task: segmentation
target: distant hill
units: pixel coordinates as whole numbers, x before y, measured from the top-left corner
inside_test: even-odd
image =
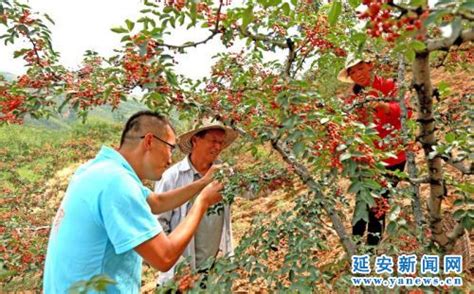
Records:
[[[8,81],[11,81],[15,79],[16,77],[17,76],[9,72],[0,71],[0,76],[3,76],[4,79]]]
[[[97,107],[89,111],[88,119],[105,121],[106,122],[122,124],[133,114],[138,111],[148,109],[145,105],[131,98],[129,101],[122,101],[117,109],[112,111],[112,107],[108,105]],[[66,106],[61,114],[57,114],[48,118],[35,119],[28,115],[25,118],[25,125],[45,127],[51,129],[59,129],[68,128],[73,124],[81,120],[75,111]]]

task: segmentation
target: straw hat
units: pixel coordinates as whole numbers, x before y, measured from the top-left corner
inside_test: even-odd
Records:
[[[346,59],[344,68],[340,71],[337,77],[337,79],[343,82],[348,83],[354,83],[354,82],[350,77],[348,74],[348,69],[360,63],[361,62],[365,62],[369,63],[373,61],[369,58],[361,58],[356,56],[352,53],[350,53]]]
[[[186,154],[190,153],[192,149],[192,145],[191,140],[194,135],[202,131],[206,130],[219,129],[225,131],[225,138],[223,148],[224,149],[230,145],[238,136],[237,132],[231,128],[226,126],[219,121],[214,119],[207,118],[202,120],[195,125],[193,130],[183,134],[178,138],[178,144],[181,151]]]

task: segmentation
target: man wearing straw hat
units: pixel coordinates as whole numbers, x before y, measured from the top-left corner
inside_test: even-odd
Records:
[[[399,102],[397,100],[397,91],[395,83],[392,79],[388,79],[375,75],[373,62],[369,59],[357,58],[354,54],[350,54],[346,60],[345,68],[340,71],[338,75],[338,79],[343,82],[353,84],[353,95],[350,96],[347,102],[351,103],[358,101],[367,97],[372,98],[385,97],[387,101],[372,101],[369,106],[365,105],[355,110],[355,114],[358,120],[364,123],[373,122],[377,131],[380,140],[374,142],[376,148],[386,151],[396,151],[395,156],[390,157],[383,160],[386,170],[395,171],[403,171],[405,166],[406,160],[405,150],[398,148],[401,142],[398,133],[401,128],[401,110]],[[380,204],[375,207],[368,208],[368,219],[364,219],[354,213],[353,234],[355,236],[362,237],[367,229],[368,233],[367,238],[367,243],[370,247],[378,245],[382,236],[385,225],[385,212],[377,206],[383,206],[389,196],[389,189],[384,189],[377,201]],[[398,183],[398,179],[385,173],[385,177],[394,188]],[[407,116],[411,117],[411,111],[409,111]],[[356,207],[364,203],[356,203]]]
[[[238,134],[232,129],[215,120],[204,119],[192,130],[180,136],[178,140],[178,144],[182,152],[187,155],[184,159],[174,165],[165,172],[161,180],[157,182],[155,188],[155,192],[163,192],[187,185],[201,178],[217,160],[220,153],[236,139]],[[216,257],[220,249],[225,256],[233,254],[232,241],[230,207],[225,204],[223,213],[204,216],[195,235],[183,253],[183,257],[189,257],[192,269],[200,269],[207,259]],[[189,201],[175,209],[161,214],[157,217],[166,232],[171,232],[183,221],[193,204]],[[167,272],[160,275],[158,279],[158,285],[162,285],[174,277],[174,267]]]

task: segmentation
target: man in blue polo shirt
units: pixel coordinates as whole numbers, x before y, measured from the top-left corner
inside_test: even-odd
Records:
[[[175,133],[167,119],[159,114],[147,111],[134,114],[127,122],[123,131],[119,150],[103,147],[96,157],[78,169],[71,180],[63,200],[52,225],[45,266],[44,281],[44,293],[65,293],[75,283],[82,280],[87,280],[96,275],[107,275],[117,283],[107,287],[107,293],[138,293],[140,289],[142,258],[158,270],[166,271],[175,263],[191,239],[208,207],[222,199],[219,192],[223,185],[212,180],[213,168],[200,180],[182,188],[158,194],[152,192],[142,184],[142,179],[159,180],[162,174],[171,163],[171,153],[175,146]],[[184,222],[168,236],[162,230],[154,215],[180,206],[198,193],[196,201]]]

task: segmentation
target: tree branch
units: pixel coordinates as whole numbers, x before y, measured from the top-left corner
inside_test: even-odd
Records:
[[[325,202],[326,202],[323,194],[322,194],[320,185],[314,180],[305,166],[300,163],[296,161],[295,157],[282,145],[282,143],[277,140],[272,140],[272,145],[274,149],[278,151],[285,161],[293,167],[294,167],[296,173],[300,178],[316,195],[318,197]],[[350,237],[347,233],[345,229],[342,221],[332,206],[327,203],[323,203],[323,207],[328,214],[332,222],[334,229],[338,235],[342,243],[342,244],[349,256],[349,258],[355,254],[356,252],[355,244],[352,241]]]
[[[439,39],[435,40],[428,40],[426,44],[427,44],[426,51],[430,52],[438,50],[448,50],[454,43],[459,44],[469,41],[474,40],[474,28],[467,29],[461,32],[461,25],[457,30],[453,30],[453,31],[449,37]]]
[[[350,112],[357,108],[363,107],[366,104],[372,102],[395,102],[399,101],[395,98],[391,97],[367,97],[365,99],[352,104],[351,106],[343,109],[345,113],[346,112]]]
[[[457,15],[464,19],[471,21],[474,21],[474,15],[472,14],[467,13],[469,12],[458,12],[454,15]]]
[[[454,159],[450,157],[444,156],[440,157],[448,164],[452,166],[458,170],[465,175],[470,175],[474,174],[474,169],[472,164],[471,162],[469,166],[465,166],[462,162],[462,159]]]
[[[196,47],[199,45],[207,43],[209,41],[214,38],[214,37],[220,33],[219,28],[219,26],[221,11],[223,5],[223,1],[220,1],[219,7],[218,7],[216,15],[216,22],[214,27],[211,31],[211,34],[205,39],[201,41],[195,42],[187,42],[181,45],[175,45],[163,43],[158,43],[154,46],[159,47],[166,47],[170,49],[184,49],[190,47]]]
[[[282,49],[284,49],[288,48],[288,46],[286,42],[282,42],[274,40],[274,39],[269,37],[262,34],[258,34],[254,35],[246,28],[239,27],[239,30],[241,34],[255,41],[261,41],[278,47]]]
[[[457,223],[453,230],[451,232],[447,233],[448,244],[446,246],[447,248],[451,248],[454,247],[455,244],[458,239],[463,236],[465,232],[465,228],[464,227],[461,223]]]
[[[294,45],[294,42],[290,39],[292,38],[287,38],[287,45],[289,50],[288,57],[286,63],[284,74],[284,75],[286,78],[290,78],[290,74],[291,68],[296,56]]]

